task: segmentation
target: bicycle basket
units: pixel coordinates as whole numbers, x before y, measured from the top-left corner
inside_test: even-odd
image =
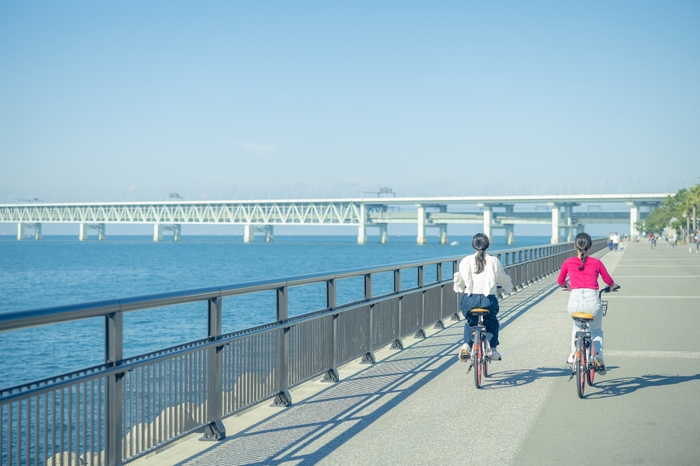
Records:
[[[601,300],[602,308],[604,317],[607,313],[608,307],[608,301]]]

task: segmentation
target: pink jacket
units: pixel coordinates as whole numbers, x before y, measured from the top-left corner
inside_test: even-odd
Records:
[[[613,285],[614,281],[607,271],[604,265],[599,259],[592,257],[586,257],[585,266],[583,270],[578,270],[581,264],[581,260],[577,257],[573,257],[564,261],[558,279],[558,285],[565,286],[565,280],[567,275],[569,276],[570,288],[575,289],[585,288],[598,290],[598,276],[600,275],[605,283],[609,286]]]

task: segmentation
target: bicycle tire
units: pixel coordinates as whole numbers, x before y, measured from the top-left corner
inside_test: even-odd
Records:
[[[481,388],[482,379],[483,371],[483,356],[484,358],[483,349],[483,341],[478,341],[480,342],[475,342],[474,361],[474,380],[476,388],[479,389]]]
[[[484,361],[483,367],[484,367],[483,373],[484,377],[489,377],[489,363],[488,363],[485,358]]]
[[[574,362],[576,370],[577,392],[579,399],[584,397],[586,382],[586,360],[585,352],[580,349],[577,352],[579,356],[578,356]]]
[[[587,377],[587,382],[589,386],[593,386],[594,381],[595,377],[595,365],[594,361],[595,351],[593,347],[592,348],[593,343],[591,341],[591,347],[586,349],[587,355],[587,362],[588,370],[586,371]]]

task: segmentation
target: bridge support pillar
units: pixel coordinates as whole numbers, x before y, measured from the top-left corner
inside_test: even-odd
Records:
[[[154,224],[154,241],[159,242],[163,240],[163,233],[166,231],[173,231],[173,241],[178,242],[182,240],[181,233],[181,225],[177,224],[171,226],[159,224]]]
[[[254,242],[255,239],[254,234],[254,228],[251,224],[246,224],[244,227],[244,235],[243,239],[244,243],[250,243]]]
[[[163,232],[168,231],[173,231],[173,241],[182,241],[182,231],[180,225],[177,224],[173,225],[161,225],[160,223],[156,223],[153,227],[153,241],[163,241]]]
[[[79,230],[79,241],[87,241],[88,239],[88,231],[89,227],[88,224],[84,223],[80,223]]]
[[[633,238],[638,235],[636,224],[640,219],[639,208],[638,204],[631,203],[627,203],[630,207],[630,237]]]
[[[417,211],[417,244],[422,245],[427,243],[426,228],[427,219],[426,216],[426,209],[423,205],[419,205]]]
[[[89,230],[92,229],[97,230],[98,234],[98,240],[103,242],[106,238],[105,233],[105,224],[103,223],[92,225],[85,223],[80,223],[79,240],[82,241],[87,241],[89,237]]]
[[[439,227],[439,244],[448,244],[447,225],[448,224],[440,224]]]
[[[488,205],[480,204],[483,210],[483,233],[492,241],[492,221],[493,217],[492,206]]]
[[[379,224],[380,236],[380,244],[387,244],[388,242],[387,224]]]
[[[251,243],[255,241],[255,233],[263,233],[265,236],[265,242],[270,243],[274,242],[274,227],[271,225],[266,225],[261,227],[250,224],[246,224],[244,227],[244,243]]]
[[[505,227],[506,245],[511,245],[515,244],[514,231],[514,225],[510,224],[506,224]]]
[[[29,224],[20,222],[18,225],[18,232],[17,239],[21,241],[26,239],[26,228],[34,228],[34,240],[41,240],[43,236],[42,235],[42,227],[41,223],[33,223]]]
[[[367,226],[367,209],[365,205],[361,203],[360,208],[359,221],[358,232],[358,236],[357,240],[358,244],[366,244],[367,240],[367,234],[366,230]]]
[[[514,232],[514,224],[504,224],[505,229],[506,243],[508,245],[512,245],[515,243]],[[514,209],[514,205],[505,205],[505,212],[506,216],[512,216]]]
[[[569,204],[564,207],[565,211],[566,227],[566,234],[567,242],[573,241],[573,205]]]
[[[560,215],[560,206],[557,204],[551,204],[552,210],[552,229],[551,244],[558,244],[560,241],[559,231]]]

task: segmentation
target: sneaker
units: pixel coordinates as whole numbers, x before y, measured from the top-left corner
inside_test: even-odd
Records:
[[[570,364],[574,364],[575,352],[571,352],[568,357],[567,359],[567,363]]]
[[[598,355],[597,354],[594,358],[594,360],[596,365],[597,371],[600,375],[605,375],[607,371],[602,356]]]
[[[467,348],[463,347],[464,348],[461,348],[458,355],[458,359],[465,362],[469,360],[470,358],[470,348],[466,347]]]
[[[502,358],[500,353],[495,349],[491,349],[491,360],[494,361],[500,361]]]

